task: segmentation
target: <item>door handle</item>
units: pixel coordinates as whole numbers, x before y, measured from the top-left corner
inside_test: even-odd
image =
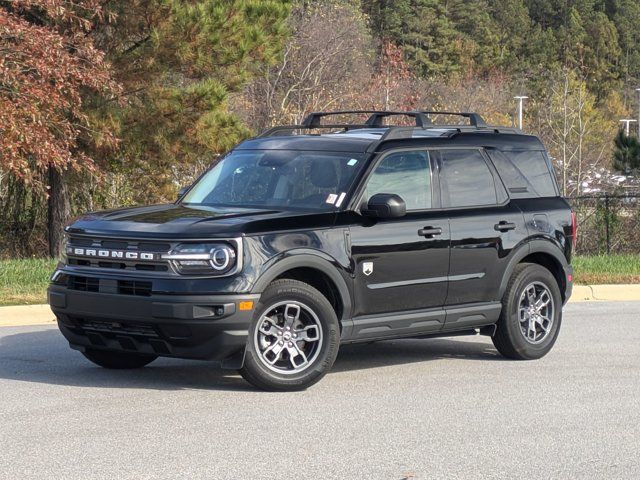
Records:
[[[501,221],[493,226],[496,231],[504,232],[516,229],[516,224],[512,222],[502,221]]]
[[[433,236],[440,235],[442,234],[442,228],[440,227],[425,227],[425,228],[418,230],[418,235],[428,238],[433,238]]]

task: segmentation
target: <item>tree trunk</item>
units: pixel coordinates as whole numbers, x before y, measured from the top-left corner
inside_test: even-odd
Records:
[[[67,186],[61,172],[54,168],[49,168],[49,182],[48,215],[47,219],[49,252],[50,257],[57,258],[61,253],[63,237],[63,228],[65,224],[70,216],[70,204]]]

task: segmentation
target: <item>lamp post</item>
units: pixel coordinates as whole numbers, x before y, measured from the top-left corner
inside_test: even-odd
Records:
[[[638,120],[634,119],[622,119],[619,121],[625,124],[625,130],[626,136],[629,136],[630,134],[630,124],[634,122],[638,122]]]
[[[519,129],[522,130],[523,128],[523,102],[524,100],[530,98],[527,96],[515,96],[514,98],[519,101],[518,102],[518,111],[519,125]]]

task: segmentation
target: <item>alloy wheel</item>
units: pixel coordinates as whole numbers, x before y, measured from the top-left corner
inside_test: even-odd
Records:
[[[554,320],[554,303],[552,295],[547,286],[540,282],[532,282],[524,288],[519,300],[518,309],[518,316],[521,332],[527,342],[534,344],[538,344],[544,341],[551,332]]]
[[[316,314],[309,306],[297,301],[286,301],[277,303],[267,308],[259,321],[254,334],[254,346],[260,361],[269,369],[280,374],[295,374],[307,369],[318,357],[322,344],[322,331],[320,321]]]

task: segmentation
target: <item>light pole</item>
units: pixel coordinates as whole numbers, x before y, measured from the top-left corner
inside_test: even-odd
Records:
[[[638,93],[638,138],[640,141],[640,88],[636,88],[636,90]]]
[[[622,119],[619,121],[625,124],[625,130],[626,136],[629,136],[630,134],[630,124],[634,122],[638,122],[638,120],[634,119]]]
[[[524,100],[530,98],[527,96],[515,96],[514,98],[518,100],[518,111],[519,125],[519,129],[522,130],[523,128],[523,102]]]

